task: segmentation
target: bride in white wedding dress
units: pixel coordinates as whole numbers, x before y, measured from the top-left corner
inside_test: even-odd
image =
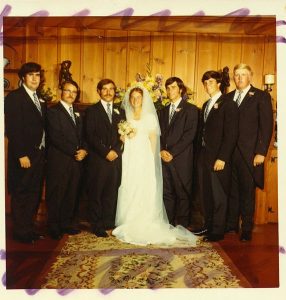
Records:
[[[197,237],[182,226],[175,227],[169,224],[163,201],[162,189],[163,189],[161,159],[159,154],[160,150],[160,128],[155,108],[150,95],[146,89],[141,86],[137,86],[128,90],[124,98],[122,105],[125,110],[127,121],[133,130],[131,133],[120,136],[124,142],[124,151],[122,157],[122,174],[121,185],[119,189],[116,217],[115,223],[117,227],[113,230],[112,234],[120,240],[128,243],[140,245],[155,244],[171,245],[179,241],[185,241],[191,246],[196,246]]]

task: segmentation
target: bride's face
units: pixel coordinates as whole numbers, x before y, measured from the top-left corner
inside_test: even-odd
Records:
[[[130,96],[130,103],[133,108],[137,108],[142,107],[142,104],[143,98],[140,92],[135,91],[134,90]]]

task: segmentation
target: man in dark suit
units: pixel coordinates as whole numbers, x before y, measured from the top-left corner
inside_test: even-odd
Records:
[[[105,230],[114,228],[118,189],[121,179],[121,165],[122,143],[118,131],[118,123],[126,117],[122,110],[113,107],[113,103],[116,87],[113,81],[109,79],[102,79],[97,86],[97,91],[101,98],[99,102],[87,109],[85,118],[86,134],[89,152],[88,169],[88,196],[90,220],[92,231],[97,237],[104,237],[108,236]]]
[[[248,241],[252,239],[253,220],[255,208],[255,190],[256,186],[262,189],[264,185],[264,162],[269,146],[272,134],[273,126],[273,119],[271,97],[268,93],[256,88],[251,85],[252,70],[247,64],[239,64],[234,67],[234,81],[237,89],[228,94],[229,98],[237,103],[239,110],[239,130],[238,139],[232,160],[232,167],[233,165],[231,192],[229,202],[226,232],[233,231],[239,232],[239,216],[241,216],[241,232],[240,241]]]
[[[45,153],[45,129],[46,107],[44,101],[39,99],[36,92],[40,84],[41,70],[41,66],[33,61],[22,65],[18,73],[19,77],[22,81],[22,86],[8,94],[5,100],[5,127],[8,140],[8,189],[11,195],[11,206],[13,222],[13,238],[24,243],[32,243],[40,237],[34,230],[33,221],[36,214],[41,197],[43,180]]]
[[[176,77],[171,77],[166,81],[165,85],[168,97],[172,104],[159,111],[159,119],[161,130],[161,152],[163,175],[163,194],[164,202],[170,223],[174,225],[179,224],[186,227],[189,225],[190,202],[190,198],[192,182],[193,160],[193,141],[197,130],[198,112],[197,108],[182,98],[186,93],[186,89],[182,80]]]
[[[199,193],[202,204],[206,230],[204,240],[209,241],[218,241],[224,238],[228,194],[230,190],[231,176],[231,157],[236,143],[238,131],[238,110],[237,106],[231,99],[227,99],[225,95],[222,95],[220,90],[222,82],[222,73],[215,71],[208,71],[203,74],[202,81],[206,92],[211,98],[203,105],[200,116],[198,139],[198,144],[199,150],[197,170],[198,170]]]
[[[47,128],[49,143],[47,163],[46,198],[48,213],[48,225],[51,238],[56,239],[60,239],[64,233],[71,234],[76,234],[80,232],[75,220],[79,193],[79,186],[83,168],[82,161],[87,154],[86,146],[84,141],[82,121],[80,115],[74,112],[73,104],[78,95],[79,89],[77,83],[73,81],[67,81],[62,84],[61,100],[56,105],[49,108],[47,115],[48,124]]]

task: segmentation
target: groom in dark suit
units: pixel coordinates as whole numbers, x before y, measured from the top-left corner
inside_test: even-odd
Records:
[[[121,109],[113,108],[113,102],[115,95],[116,87],[113,81],[109,79],[102,79],[97,86],[97,91],[100,96],[101,100],[86,110],[85,122],[86,130],[86,136],[89,150],[88,171],[88,195],[90,222],[92,227],[92,232],[99,237],[107,237],[106,229],[110,229],[114,227],[117,201],[117,194],[121,179],[121,165],[122,143],[118,131],[118,124],[121,120],[125,120],[125,114]]]
[[[79,193],[79,186],[83,168],[82,161],[87,154],[87,150],[83,135],[83,129],[81,117],[74,113],[73,104],[79,92],[79,88],[76,82],[72,81],[67,81],[62,84],[61,100],[56,105],[49,108],[47,116],[48,118],[48,124],[47,129],[48,133],[49,143],[47,162],[46,199],[48,214],[48,225],[51,238],[56,239],[60,239],[63,234],[75,234],[79,233],[75,219]]]
[[[45,155],[45,132],[46,106],[44,101],[40,100],[36,92],[40,84],[41,70],[41,66],[35,62],[24,63],[18,73],[19,77],[22,81],[22,86],[8,94],[5,100],[5,128],[8,141],[8,189],[11,196],[11,206],[13,222],[13,238],[24,243],[32,243],[41,237],[34,232],[33,221],[36,214],[41,197],[43,178]]]
[[[202,80],[206,93],[210,96],[209,100],[205,102],[201,110],[198,134],[198,146],[199,152],[197,169],[198,171],[199,193],[202,204],[206,230],[204,240],[209,241],[218,241],[224,238],[225,225],[227,208],[227,201],[230,189],[231,177],[231,157],[236,143],[238,132],[238,109],[236,104],[220,92],[225,88],[221,86],[222,82],[222,73],[215,71],[207,71],[202,75]]]
[[[255,207],[255,187],[264,188],[264,162],[269,146],[273,129],[273,116],[271,100],[269,93],[256,88],[251,85],[252,71],[249,65],[243,64],[239,64],[234,67],[234,81],[237,89],[227,95],[231,100],[236,102],[239,108],[239,130],[238,139],[232,160],[232,167],[233,165],[231,192],[229,202],[228,214],[226,231],[239,231],[239,216],[241,216],[241,232],[240,241],[250,241],[252,238],[252,232]]]
[[[185,227],[189,225],[190,202],[190,198],[192,183],[193,161],[193,141],[197,130],[198,112],[197,108],[193,105],[189,103],[183,98],[186,94],[186,89],[182,80],[176,77],[171,77],[166,81],[165,85],[168,97],[172,104],[159,111],[159,119],[161,130],[161,152],[163,175],[163,196],[169,222],[174,225],[179,224]]]

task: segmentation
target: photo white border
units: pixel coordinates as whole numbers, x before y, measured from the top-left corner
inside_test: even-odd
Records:
[[[231,297],[231,300],[259,297],[259,300],[281,299],[285,297],[286,275],[286,202],[284,198],[286,186],[284,176],[286,169],[286,136],[285,132],[286,106],[286,0],[264,0],[248,1],[242,0],[238,1],[224,0],[175,0],[171,2],[164,0],[80,0],[69,0],[65,1],[55,0],[34,0],[8,1],[0,3],[0,24],[3,24],[3,11],[5,16],[30,16],[34,15],[61,16],[74,16],[78,15],[99,16],[121,15],[128,10],[134,16],[149,16],[155,14],[165,15],[169,14],[173,16],[201,14],[212,16],[225,16],[244,9],[251,15],[276,15],[277,21],[281,21],[281,25],[276,27],[278,40],[277,45],[277,97],[278,127],[278,174],[279,216],[280,274],[280,288],[218,289],[174,289],[144,290],[114,290],[106,295],[98,290],[65,290],[66,296],[61,295],[55,290],[40,290],[33,295],[29,295],[23,290],[7,290],[0,282],[0,299],[32,299],[57,299],[77,299],[81,297],[87,299],[151,299],[226,299]],[[0,84],[1,95],[0,124],[0,166],[1,173],[0,180],[0,190],[1,196],[0,209],[2,213],[0,219],[0,250],[5,248],[5,194],[4,189],[5,185],[4,170],[4,108],[3,79],[1,79]],[[0,263],[0,277],[2,281],[5,270],[5,261],[3,251]],[[3,78],[3,60],[1,59],[0,77]],[[3,47],[1,43],[0,48],[0,55],[3,57]],[[3,30],[2,26],[0,33],[2,36]]]

